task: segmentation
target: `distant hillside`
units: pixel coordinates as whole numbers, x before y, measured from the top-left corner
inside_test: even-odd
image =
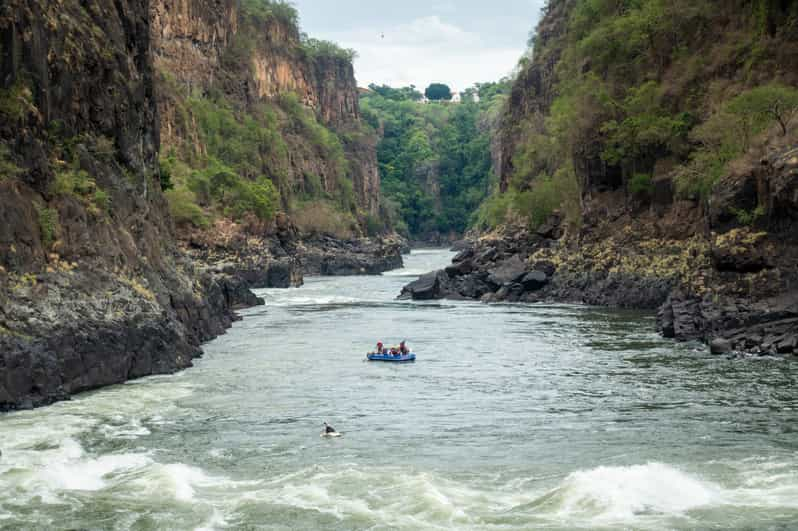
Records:
[[[383,195],[394,225],[412,238],[431,240],[459,237],[472,224],[475,212],[496,182],[492,172],[491,143],[498,117],[509,89],[509,81],[495,83],[484,83],[466,92],[461,103],[435,102],[422,102],[422,94],[411,87],[399,88],[373,86],[361,96],[363,119],[379,132],[378,157]]]

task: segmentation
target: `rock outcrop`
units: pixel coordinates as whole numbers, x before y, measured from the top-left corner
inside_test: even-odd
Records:
[[[5,3],[0,12],[2,34],[0,147],[5,174],[0,187],[0,410],[45,404],[77,392],[146,375],[171,372],[187,367],[200,352],[199,344],[224,332],[234,318],[233,308],[259,302],[234,278],[212,275],[180,254],[158,177],[159,123],[154,92],[148,2],[133,0],[84,4],[16,0]]]
[[[403,241],[398,239],[389,237],[372,239],[343,240],[323,236],[304,239],[298,244],[296,252],[300,259],[303,272],[308,275],[339,276],[362,275],[374,275],[402,267],[403,263],[402,257]]]

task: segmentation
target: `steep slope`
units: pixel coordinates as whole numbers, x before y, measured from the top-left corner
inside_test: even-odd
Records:
[[[351,52],[337,48],[331,43],[300,38],[295,11],[283,4],[264,0],[247,2],[239,8],[233,0],[211,6],[193,5],[194,10],[186,9],[181,2],[153,2],[151,6],[156,67],[159,73],[164,154],[173,149],[181,159],[197,169],[207,166],[210,158],[216,158],[247,179],[265,174],[278,188],[282,205],[289,213],[297,196],[354,194],[343,199],[340,209],[355,208],[364,214],[377,215],[379,208],[379,176],[377,172],[373,137],[360,123],[357,87],[353,72]],[[246,152],[250,146],[243,144],[244,153],[227,153],[215,146],[213,138],[225,125],[212,122],[223,120],[227,115],[253,122],[251,128],[267,136],[259,139],[261,153]],[[239,132],[233,129],[224,131],[239,136],[224,140],[246,142],[247,131]]]
[[[221,333],[232,319],[231,307],[239,302],[234,284],[223,284],[198,271],[175,249],[173,228],[159,184],[157,163],[159,130],[152,78],[147,2],[136,0],[84,4],[17,0],[5,3],[0,14],[2,65],[0,72],[0,264],[0,409],[41,404],[83,390],[149,374],[169,372],[189,366],[201,342]]]
[[[340,273],[386,269],[401,263],[399,247],[391,242],[375,248],[367,243],[329,246],[316,236],[327,234],[346,239],[386,230],[381,223],[379,174],[376,169],[376,135],[361,121],[352,61],[353,53],[326,42],[300,36],[295,9],[281,2],[253,0],[241,3],[230,1],[211,4],[163,1],[151,3],[153,41],[163,135],[161,166],[174,189],[166,192],[183,241],[195,255],[228,267],[231,263],[257,286],[300,284],[302,273],[334,272],[341,263]],[[276,267],[278,275],[267,273]]]
[[[503,230],[485,237],[473,255],[463,255],[445,277],[434,277],[414,288],[428,293],[515,300],[557,299],[628,307],[661,308],[659,327],[669,337],[717,340],[716,350],[734,349],[764,352],[794,352],[798,329],[796,179],[798,124],[787,119],[798,107],[798,10],[793,3],[768,1],[700,2],[559,0],[549,2],[534,39],[533,59],[523,61],[506,109],[500,139],[500,193],[482,207]]]

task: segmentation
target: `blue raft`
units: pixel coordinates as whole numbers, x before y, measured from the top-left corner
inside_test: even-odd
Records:
[[[413,362],[416,360],[416,356],[413,352],[405,355],[377,354],[368,354],[366,358],[370,361],[376,361],[389,362],[400,363]]]

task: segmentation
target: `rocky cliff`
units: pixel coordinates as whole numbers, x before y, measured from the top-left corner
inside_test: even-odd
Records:
[[[798,236],[795,170],[798,124],[778,119],[779,109],[798,110],[798,46],[796,9],[792,4],[762,1],[710,2],[590,2],[562,0],[549,2],[535,36],[533,59],[523,62],[503,117],[498,160],[503,194],[495,199],[497,205],[509,205],[503,228],[483,236],[447,270],[428,276],[405,290],[405,296],[424,298],[445,296],[517,301],[560,300],[659,310],[658,328],[668,337],[705,340],[717,351],[795,352],[798,333]]]
[[[273,286],[271,279],[290,279],[291,286],[301,283],[301,273],[317,273],[319,269],[309,263],[338,249],[351,248],[356,256],[338,257],[332,262],[355,260],[379,267],[382,258],[368,255],[369,244],[318,248],[313,244],[325,240],[314,236],[326,234],[346,239],[363,235],[368,220],[380,216],[380,185],[377,167],[375,135],[360,121],[359,104],[351,53],[327,42],[300,37],[295,12],[288,5],[265,1],[259,2],[181,2],[161,1],[151,2],[152,36],[162,134],[162,150],[173,170],[175,191],[167,194],[177,216],[179,237],[194,256],[213,257],[215,266],[228,270],[237,263],[243,277],[260,280],[253,287]],[[254,183],[266,197],[273,186],[278,204],[255,210],[250,199],[210,190],[222,171],[229,175],[224,187],[247,189]],[[187,203],[196,216],[181,216],[181,207]],[[266,273],[271,268],[290,271],[289,275]],[[305,264],[304,256],[310,248],[314,257]],[[279,217],[269,218],[272,211],[280,211]]]
[[[333,194],[349,181],[354,190],[357,209],[375,216],[379,210],[379,186],[374,135],[367,132],[360,122],[358,93],[350,54],[327,43],[310,39],[303,42],[295,19],[273,10],[272,2],[263,1],[260,10],[239,6],[237,1],[213,2],[160,0],[151,2],[152,40],[156,68],[160,74],[159,106],[162,123],[164,153],[174,148],[188,159],[208,153],[207,142],[203,142],[203,125],[192,100],[205,99],[220,105],[229,104],[238,117],[257,117],[263,109],[276,115],[276,132],[280,138],[271,141],[286,146],[261,159],[258,170],[268,175],[280,189],[283,205],[289,212],[293,198],[308,191],[308,176],[319,179],[324,193]],[[325,147],[317,135],[325,135],[320,130],[295,123],[306,118],[291,115],[303,112],[284,99],[295,97],[300,106],[312,112],[311,118],[333,135],[344,150],[344,161]]]
[[[233,318],[232,307],[253,301],[249,292],[239,290],[235,279],[214,278],[198,269],[176,249],[174,231],[158,179],[159,123],[154,92],[152,57],[150,52],[148,1],[91,2],[6,1],[0,12],[2,67],[0,74],[0,273],[0,409],[43,404],[76,392],[149,374],[169,372],[189,366],[199,352],[198,344],[224,331]]]

